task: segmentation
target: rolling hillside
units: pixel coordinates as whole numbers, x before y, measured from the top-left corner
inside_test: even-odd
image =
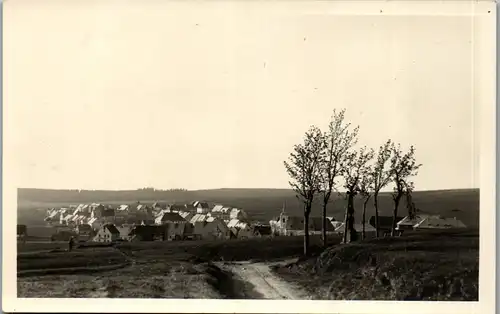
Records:
[[[144,203],[164,200],[169,202],[182,203],[198,200],[202,200],[245,209],[251,215],[252,219],[266,222],[278,215],[285,202],[287,212],[291,214],[302,215],[302,209],[292,190],[284,189],[224,189],[185,191],[160,191],[151,189],[124,191],[98,191],[18,189],[18,223],[33,225],[43,224],[44,211],[49,207],[57,207],[72,204],[96,202],[113,204],[130,203],[140,201]],[[414,198],[417,208],[425,212],[439,214],[460,219],[467,225],[473,227],[479,227],[479,189],[457,190],[419,191],[414,193]],[[343,219],[345,200],[338,195],[328,208],[328,214],[339,220]],[[389,193],[382,193],[379,198],[381,215],[391,215],[393,206],[391,197]],[[356,203],[356,220],[360,222],[362,206],[360,199]],[[321,215],[321,207],[319,201],[314,205],[312,215],[317,216]],[[367,211],[367,218],[374,214],[373,202],[370,202]],[[406,209],[404,201],[399,210],[404,216]]]

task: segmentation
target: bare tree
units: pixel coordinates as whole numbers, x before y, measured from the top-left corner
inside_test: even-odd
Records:
[[[369,171],[367,165],[373,157],[373,150],[364,147],[357,151],[351,151],[347,153],[345,162],[343,166],[344,187],[346,190],[347,205],[345,219],[345,224],[343,242],[347,244],[347,234],[349,231],[350,237],[350,241],[357,241],[357,233],[354,227],[354,199],[360,190],[360,182],[361,178],[367,175]]]
[[[321,161],[324,150],[324,141],[322,131],[316,127],[312,126],[306,133],[304,139],[304,143],[300,144],[294,146],[293,151],[289,156],[289,160],[284,162],[285,167],[290,179],[289,184],[296,193],[296,197],[303,203],[304,213],[304,255],[308,256],[309,250],[309,218],[313,202],[315,195],[319,192],[321,179],[320,166]]]
[[[323,219],[322,230],[323,246],[326,247],[328,243],[326,234],[328,221],[326,216],[327,208],[329,202],[333,191],[338,189],[336,180],[340,175],[342,170],[341,166],[348,150],[352,148],[357,142],[357,138],[359,127],[351,128],[351,124],[345,122],[345,108],[339,111],[334,110],[331,119],[329,123],[328,130],[324,135],[325,144],[324,145],[325,150],[321,165],[321,170],[322,178],[321,182],[322,206],[322,221]]]
[[[373,176],[371,175],[373,171],[369,165],[366,166],[366,171],[364,171],[363,175],[360,180],[360,194],[363,200],[362,223],[362,240],[366,239],[365,223],[366,225],[366,208],[369,201],[372,195],[373,189]]]
[[[407,153],[402,152],[400,144],[396,145],[392,143],[391,148],[392,155],[391,160],[391,177],[395,185],[392,197],[394,202],[393,217],[391,232],[391,236],[394,236],[397,220],[398,207],[401,199],[405,193],[409,178],[416,175],[418,170],[421,166],[421,164],[417,164],[415,158],[415,150],[412,145]]]
[[[379,216],[378,197],[381,189],[388,185],[391,180],[391,170],[390,166],[391,150],[392,141],[389,139],[383,144],[385,145],[380,146],[378,151],[374,166],[373,165],[371,176],[373,179],[373,194],[375,213],[375,219],[376,237],[379,238]]]

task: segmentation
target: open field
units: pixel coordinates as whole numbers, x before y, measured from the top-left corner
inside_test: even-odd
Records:
[[[292,215],[302,215],[302,207],[297,201],[292,190],[282,189],[226,189],[195,191],[81,191],[69,191],[26,189],[18,189],[18,223],[29,225],[40,225],[43,221],[47,208],[67,206],[71,204],[98,202],[115,205],[140,201],[144,203],[152,203],[156,200],[163,200],[171,202],[183,203],[195,200],[203,200],[235,207],[242,208],[250,215],[251,219],[266,222],[278,215],[285,201],[287,212]],[[413,196],[416,206],[421,210],[433,214],[439,214],[449,217],[456,217],[470,227],[479,227],[479,189],[459,190],[416,191]],[[344,216],[345,200],[339,196],[331,202],[327,214],[341,220]],[[389,193],[381,193],[379,200],[381,215],[392,215],[392,200]],[[358,223],[361,218],[361,201],[357,198],[355,219]],[[321,216],[321,208],[319,203],[315,203],[312,210],[312,216]],[[373,203],[369,202],[367,209],[367,217],[374,215]],[[404,202],[400,207],[400,213],[405,214]]]
[[[221,241],[149,242],[123,243],[110,246],[82,247],[72,252],[61,252],[50,247],[48,243],[29,243],[30,249],[18,253],[18,296],[23,297],[93,297],[210,298],[337,299],[444,300],[478,300],[479,243],[477,230],[463,230],[410,233],[398,238],[385,238],[346,245],[339,245],[340,237],[330,238],[331,247],[325,250],[320,247],[320,239],[316,235],[311,238],[312,257],[305,259],[300,257],[302,253],[302,237],[284,237]]]
[[[71,252],[62,252],[53,248],[66,246],[55,243],[29,243],[29,248],[18,254],[18,296],[23,297],[115,297],[132,298],[136,297],[191,298],[235,298],[260,297],[250,285],[239,280],[215,265],[214,261],[270,260],[301,256],[302,250],[302,237],[281,237],[272,239],[255,239],[212,242],[207,241],[165,242],[143,242],[118,244],[111,246],[83,247]],[[321,251],[319,237],[312,237],[311,242],[313,251],[317,252]],[[117,266],[110,271],[109,266]],[[331,242],[339,240],[334,237]]]
[[[399,238],[381,238],[353,244],[331,247],[318,255],[283,266],[275,267],[275,273],[292,283],[299,284],[315,299],[374,300],[410,300],[471,301],[478,300],[479,250],[479,239],[477,230],[467,231],[439,231],[408,234]]]

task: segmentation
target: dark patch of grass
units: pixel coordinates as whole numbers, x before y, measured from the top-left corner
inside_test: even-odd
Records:
[[[159,259],[193,261],[201,262],[208,261],[232,261],[255,260],[268,260],[280,258],[300,256],[303,251],[303,238],[299,236],[292,237],[259,238],[218,241],[193,241],[171,242],[136,242],[117,244],[116,248],[138,260],[145,259]],[[321,243],[319,236],[311,236],[311,251],[317,253],[322,252]],[[334,236],[329,239],[331,243],[339,243],[341,238]]]
[[[66,251],[27,253],[21,254],[17,256],[17,271],[53,269],[60,269],[78,267],[91,267],[106,266],[126,263],[127,259],[119,252],[113,249],[88,249],[84,251],[75,250],[70,252]]]
[[[319,299],[402,300],[442,300],[457,301],[478,300],[479,246],[477,231],[434,231],[430,232],[408,234],[404,237],[375,239],[363,242],[331,247],[318,256],[300,260],[295,263],[280,267],[276,267],[274,271],[287,279],[300,284]]]

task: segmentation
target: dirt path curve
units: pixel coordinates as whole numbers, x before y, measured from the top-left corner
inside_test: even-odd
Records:
[[[284,281],[271,272],[270,267],[279,263],[242,262],[236,262],[234,263],[219,263],[218,266],[222,269],[230,272],[240,280],[248,283],[253,286],[253,290],[266,299],[272,299],[276,300],[280,299],[301,300],[309,299],[309,296],[296,286]],[[279,264],[287,262],[288,261],[284,261]]]

